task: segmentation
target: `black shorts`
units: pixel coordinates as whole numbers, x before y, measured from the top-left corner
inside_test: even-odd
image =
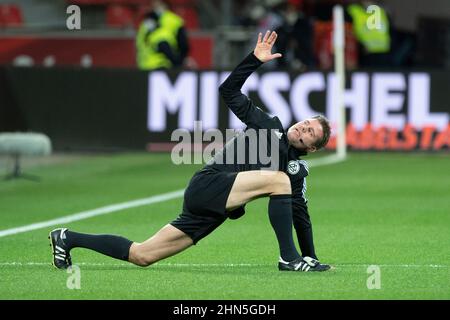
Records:
[[[184,196],[183,208],[182,212],[178,218],[170,223],[173,226],[190,236],[195,244],[210,233],[219,226],[229,217],[226,211],[226,203],[230,192],[238,172],[224,172],[209,168],[203,168],[194,175],[185,191]]]

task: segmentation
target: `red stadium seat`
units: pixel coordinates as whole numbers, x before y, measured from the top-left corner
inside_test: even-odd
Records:
[[[332,36],[333,24],[330,20],[325,22],[319,21],[314,22],[314,54],[318,63],[318,68],[326,70],[332,68],[334,62],[333,57]],[[357,67],[358,63],[358,47],[353,33],[353,29],[351,23],[345,23],[345,53],[346,69],[353,69]]]
[[[22,12],[19,6],[14,4],[2,4],[4,5],[0,5],[0,26],[3,27],[19,27],[23,25],[23,19]]]
[[[66,0],[67,3],[81,5],[87,6],[92,5],[98,6],[99,5],[109,5],[113,4],[132,5],[145,5],[151,2],[149,1],[151,0]]]
[[[194,8],[185,6],[176,6],[178,7],[173,7],[173,12],[177,14],[184,19],[186,29],[191,30],[195,30],[199,28],[199,21],[197,12]]]
[[[70,4],[81,5],[102,5],[106,3],[106,1],[104,0],[66,0],[66,2]]]
[[[134,27],[134,14],[133,10],[126,6],[120,5],[109,5],[106,10],[106,22],[107,26],[114,27],[124,28],[125,27]]]
[[[135,11],[134,24],[136,29],[138,29],[140,24],[142,21],[145,15],[151,10],[151,6],[147,5],[138,6],[136,12]]]
[[[173,6],[190,6],[195,5],[196,1],[197,0],[166,0],[166,3]]]

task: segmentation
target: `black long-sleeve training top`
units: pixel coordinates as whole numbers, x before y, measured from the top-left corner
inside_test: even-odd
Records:
[[[220,94],[226,104],[239,119],[247,125],[243,133],[230,140],[226,145],[206,166],[216,170],[232,172],[238,172],[263,169],[285,172],[289,177],[291,182],[292,196],[293,222],[303,256],[309,256],[317,259],[314,248],[311,221],[308,213],[307,200],[305,195],[306,189],[306,177],[309,173],[307,163],[298,157],[307,154],[289,145],[286,132],[277,116],[272,117],[254,104],[252,100],[242,93],[241,89],[246,80],[262,63],[252,52],[237,66],[219,88]],[[260,158],[257,146],[267,150]],[[272,150],[271,146],[278,146],[278,150]],[[271,160],[279,160],[267,162],[269,155]]]

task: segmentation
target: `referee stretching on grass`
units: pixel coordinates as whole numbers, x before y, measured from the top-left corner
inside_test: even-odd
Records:
[[[277,168],[268,170],[267,164],[263,165],[259,158],[255,163],[250,163],[249,156],[254,151],[249,143],[245,144],[245,163],[239,164],[238,158],[243,156],[233,153],[239,140],[238,135],[202,169],[194,174],[185,192],[182,212],[178,218],[165,226],[149,239],[141,243],[134,242],[119,236],[109,235],[92,235],[79,233],[62,228],[51,231],[49,236],[53,253],[53,264],[58,268],[68,268],[71,264],[70,250],[77,247],[90,249],[111,257],[127,261],[140,266],[147,266],[185,250],[209,234],[223,223],[227,218],[236,219],[243,215],[245,205],[254,199],[266,196],[270,197],[268,209],[270,222],[275,232],[279,244],[280,254],[278,269],[284,271],[327,271],[331,266],[319,263],[314,248],[311,224],[305,198],[306,185],[305,178],[308,174],[307,165],[298,157],[322,148],[327,144],[330,134],[330,127],[327,119],[322,116],[317,116],[297,123],[285,131],[278,117],[272,117],[254,105],[252,101],[240,91],[247,78],[262,64],[273,59],[281,57],[279,53],[272,54],[271,50],[277,37],[276,33],[267,31],[263,38],[260,33],[254,51],[242,61],[219,88],[220,93],[225,102],[238,118],[247,125],[246,131],[252,129],[257,131],[258,146],[261,139],[273,147],[274,139],[278,141],[276,150],[271,150],[272,160],[277,159]],[[294,224],[303,257],[298,252],[293,241],[292,230]],[[234,162],[223,164],[226,154],[234,154]]]

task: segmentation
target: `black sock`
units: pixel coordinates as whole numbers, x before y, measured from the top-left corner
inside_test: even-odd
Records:
[[[292,229],[292,202],[291,195],[275,195],[270,197],[269,204],[269,218],[278,240],[281,258],[286,261],[291,261],[300,257],[293,240]]]
[[[312,228],[304,228],[300,226],[296,225],[295,220],[294,223],[294,227],[296,230],[298,242],[301,250],[302,256],[308,256],[317,260],[319,260],[318,259],[315,253],[314,243],[313,242],[313,237]]]
[[[67,230],[69,231],[65,231],[66,238],[64,242],[70,250],[70,249],[78,247],[90,249],[105,255],[118,259],[128,261],[129,254],[129,250],[133,242],[123,237],[112,235],[95,235],[79,233]]]

